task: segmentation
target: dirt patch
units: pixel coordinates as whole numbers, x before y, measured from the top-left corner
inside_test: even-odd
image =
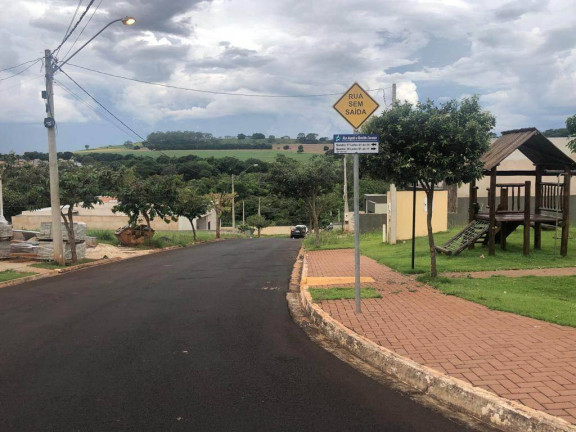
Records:
[[[120,246],[115,246],[107,244],[99,244],[94,248],[88,248],[86,252],[86,258],[91,259],[101,259],[106,256],[108,258],[126,258],[141,255],[145,255],[154,252],[154,250],[146,250],[128,247]]]

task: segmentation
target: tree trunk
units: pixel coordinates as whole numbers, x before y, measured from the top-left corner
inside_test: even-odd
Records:
[[[193,235],[193,242],[196,242],[197,240],[197,238],[196,229],[195,229],[193,220],[192,218],[191,227],[192,225]]]
[[[261,227],[258,227],[257,229],[258,235],[257,233],[259,239],[261,236]]]
[[[433,278],[437,277],[436,258],[436,252],[432,228],[432,216],[433,202],[434,190],[432,185],[432,188],[425,188],[426,195],[427,199],[427,227],[429,244],[430,252],[430,276]]]
[[[143,212],[142,214],[146,222],[148,229],[151,230],[151,225],[150,218],[146,212]],[[149,236],[147,240],[148,246],[151,246],[152,242],[152,238],[150,237]]]
[[[218,214],[217,212],[216,234],[216,238],[219,239],[220,239],[220,230],[221,218],[221,214]]]
[[[314,227],[315,237],[315,243],[316,247],[320,247],[320,238],[319,227],[318,216],[316,206],[316,196],[314,196],[312,202],[312,214]]]
[[[63,219],[68,236],[68,243],[70,244],[71,254],[71,262],[76,263],[78,259],[77,258],[75,236],[73,224],[73,207],[70,205],[66,216],[61,210],[61,215]]]

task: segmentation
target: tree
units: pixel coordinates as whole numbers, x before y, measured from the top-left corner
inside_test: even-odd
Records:
[[[330,148],[329,146],[324,146],[323,149],[323,151],[327,151],[331,149]]]
[[[178,191],[183,186],[183,182],[180,176],[176,175],[166,176],[154,175],[147,178],[143,179],[136,174],[134,170],[127,170],[118,184],[116,196],[119,202],[112,209],[113,213],[120,212],[125,213],[129,218],[129,225],[136,228],[140,218],[143,218],[148,228],[151,229],[150,223],[154,218],[159,217],[168,223],[172,220],[178,220],[173,207],[178,197]]]
[[[285,150],[289,150],[290,148],[290,146],[288,145],[284,145],[283,148]]]
[[[259,239],[261,236],[261,229],[270,226],[271,222],[261,215],[253,215],[248,217],[246,221],[248,225],[257,229],[257,235]]]
[[[572,116],[567,118],[566,123],[566,127],[568,131],[570,137],[574,138],[568,142],[568,146],[573,153],[576,153],[576,113]]]
[[[220,234],[221,222],[222,214],[231,210],[232,199],[234,195],[230,193],[220,192],[211,192],[206,196],[210,203],[210,207],[215,211],[217,217],[216,230],[216,238],[220,238]]]
[[[90,146],[89,145],[85,145],[85,149],[88,150]]]
[[[48,163],[42,163],[36,166],[31,163],[19,166],[9,162],[3,174],[3,184],[4,216],[9,220],[14,216],[19,214],[27,210],[35,210],[50,206],[49,182]]]
[[[566,128],[559,128],[557,129],[548,129],[541,133],[546,137],[565,137],[569,135],[568,129]]]
[[[255,140],[260,139],[264,139],[266,138],[264,134],[262,133],[253,133],[251,138]]]
[[[303,145],[299,145],[297,151],[297,153],[303,153],[304,151]]]
[[[305,206],[311,218],[316,237],[316,245],[319,245],[319,216],[324,208],[325,196],[332,193],[340,177],[340,169],[332,158],[319,157],[315,155],[309,161],[303,162],[289,159],[284,156],[278,156],[270,171],[270,180],[272,191],[289,198],[301,199]]]
[[[71,260],[73,263],[77,262],[77,256],[73,217],[75,212],[75,208],[79,206],[86,208],[93,208],[95,204],[102,203],[99,197],[101,194],[101,179],[108,177],[106,172],[93,166],[78,166],[72,163],[61,163],[59,167],[60,199],[61,206],[60,210],[68,236],[68,242],[70,246],[71,254]]]
[[[494,115],[481,110],[478,97],[474,96],[460,101],[452,100],[438,106],[434,102],[418,103],[415,107],[408,103],[394,105],[392,109],[383,112],[381,116],[372,118],[363,129],[363,133],[379,134],[381,139],[381,150],[379,154],[362,158],[363,169],[377,178],[390,181],[404,187],[419,183],[426,193],[428,213],[427,218],[428,236],[431,260],[430,271],[431,277],[437,277],[436,260],[436,253],[432,228],[432,215],[434,191],[435,185],[443,181],[452,184],[471,181],[482,177],[483,164],[479,158],[489,149],[490,133],[495,124]]]
[[[173,209],[176,215],[188,218],[190,221],[192,226],[194,243],[197,241],[197,234],[194,225],[194,219],[198,218],[206,214],[210,205],[210,202],[206,196],[200,195],[192,185],[188,185],[185,187],[178,190],[177,199],[173,205]]]
[[[128,149],[132,149],[134,147],[134,143],[133,142],[128,140],[123,143],[123,146],[127,148]]]
[[[241,133],[237,135],[237,138],[238,140],[242,140],[246,139],[246,135],[242,133]]]
[[[314,133],[310,133],[306,135],[306,143],[310,143],[313,144],[318,142],[317,138],[318,136],[318,134]]]

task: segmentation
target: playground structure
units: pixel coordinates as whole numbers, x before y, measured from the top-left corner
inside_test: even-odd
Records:
[[[476,243],[488,245],[489,255],[495,255],[495,244],[500,243],[501,249],[506,250],[506,238],[519,227],[523,225],[523,254],[528,255],[530,251],[530,228],[534,227],[534,249],[541,249],[542,225],[561,227],[560,252],[563,257],[567,255],[569,232],[570,198],[570,183],[572,174],[576,174],[576,163],[559,149],[535,128],[527,128],[503,132],[481,159],[484,164],[484,174],[490,177],[490,186],[488,190],[488,211],[481,211],[477,199],[477,189],[476,182],[470,182],[469,205],[469,224],[459,233],[443,245],[435,248],[440,252],[455,256],[466,248],[473,248]],[[517,149],[534,164],[535,170],[520,170],[498,171],[499,164]],[[521,183],[497,183],[498,176],[513,176],[534,177],[534,199],[532,199],[532,180]],[[542,181],[547,177],[553,177],[553,181]]]

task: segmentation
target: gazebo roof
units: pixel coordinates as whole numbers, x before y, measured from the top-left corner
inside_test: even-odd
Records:
[[[502,136],[497,139],[492,145],[490,149],[482,156],[481,161],[484,162],[484,170],[490,170],[499,164],[517,149],[532,162],[537,166],[547,169],[556,169],[563,170],[567,166],[572,169],[576,168],[576,163],[568,156],[559,149],[535,128],[524,128],[502,132]]]

